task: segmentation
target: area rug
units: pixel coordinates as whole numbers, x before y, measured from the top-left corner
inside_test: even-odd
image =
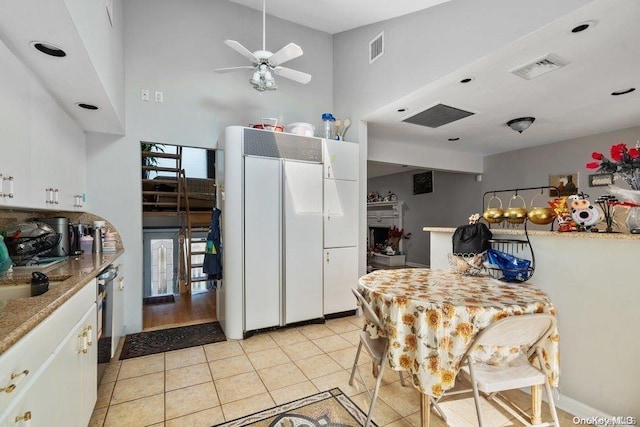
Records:
[[[164,295],[148,297],[143,298],[143,305],[163,304],[170,303],[174,303],[175,299],[174,295],[170,294],[171,295]]]
[[[267,427],[297,427],[301,426],[310,427],[330,427],[363,426],[366,420],[366,414],[338,388],[322,392],[281,405],[214,426],[215,427],[239,427],[244,426]],[[376,425],[371,421],[371,425]]]
[[[139,333],[126,335],[121,354],[119,359],[121,360],[154,354],[196,346],[218,342],[227,340],[218,322],[211,322],[202,324]]]

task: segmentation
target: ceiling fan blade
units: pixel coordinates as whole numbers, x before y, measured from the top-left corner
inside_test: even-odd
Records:
[[[288,68],[279,66],[279,67],[272,68],[276,74],[281,76],[295,81],[302,84],[306,84],[310,82],[312,76],[309,74]]]
[[[255,55],[238,42],[233,40],[225,40],[225,44],[248,59],[255,63],[259,62]]]
[[[299,46],[294,43],[289,43],[270,57],[268,61],[270,65],[274,67],[293,59],[303,55],[303,50]]]
[[[252,66],[239,66],[237,67],[232,67],[216,69],[213,71],[220,73],[232,72],[233,71],[245,69],[253,69],[256,67]]]

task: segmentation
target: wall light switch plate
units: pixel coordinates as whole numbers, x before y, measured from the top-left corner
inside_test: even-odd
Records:
[[[155,102],[163,103],[163,92],[159,91],[155,91]]]
[[[150,99],[150,93],[148,89],[141,89],[140,92],[140,97],[142,101],[149,101]]]

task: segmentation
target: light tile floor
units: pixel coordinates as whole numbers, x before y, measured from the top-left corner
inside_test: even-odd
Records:
[[[229,341],[120,361],[118,353],[106,368],[99,388],[97,401],[90,426],[167,426],[211,426],[303,397],[327,389],[339,387],[364,410],[368,409],[368,395],[360,380],[350,386],[348,382],[359,339],[363,317],[353,317],[328,320],[325,324],[316,324],[257,334],[247,340]],[[384,373],[373,419],[380,426],[420,426],[420,396],[417,390],[410,386],[403,387],[396,372],[388,368]],[[449,426],[462,427],[477,425],[474,402],[470,394],[442,401],[441,406],[449,418]],[[496,405],[485,400],[483,414],[487,426],[518,426],[522,424]],[[517,390],[508,395],[524,409],[530,409],[530,396]],[[561,425],[572,425],[571,415],[559,410]],[[370,388],[375,382],[367,365],[362,371]],[[432,425],[436,427],[447,426],[432,412]],[[371,362],[364,351],[360,361],[363,365]],[[543,419],[549,419],[545,404],[543,404]]]

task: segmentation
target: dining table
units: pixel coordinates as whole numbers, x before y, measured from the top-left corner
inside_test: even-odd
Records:
[[[405,269],[376,270],[359,278],[358,288],[385,326],[382,331],[370,324],[367,328],[372,336],[385,336],[390,340],[389,363],[394,370],[407,371],[414,387],[421,391],[421,409],[422,425],[428,427],[430,423],[430,399],[438,400],[454,387],[464,356],[478,333],[492,323],[509,316],[536,313],[556,314],[555,307],[547,294],[528,282],[509,283],[487,275],[464,275],[454,271],[423,268],[403,268]],[[543,354],[551,387],[557,387],[559,379],[559,337],[556,329],[544,343]],[[519,349],[506,347],[485,347],[474,350],[474,358],[484,363],[493,364],[503,363],[516,356]],[[531,390],[532,405],[531,424],[541,424],[541,386],[533,386]]]

